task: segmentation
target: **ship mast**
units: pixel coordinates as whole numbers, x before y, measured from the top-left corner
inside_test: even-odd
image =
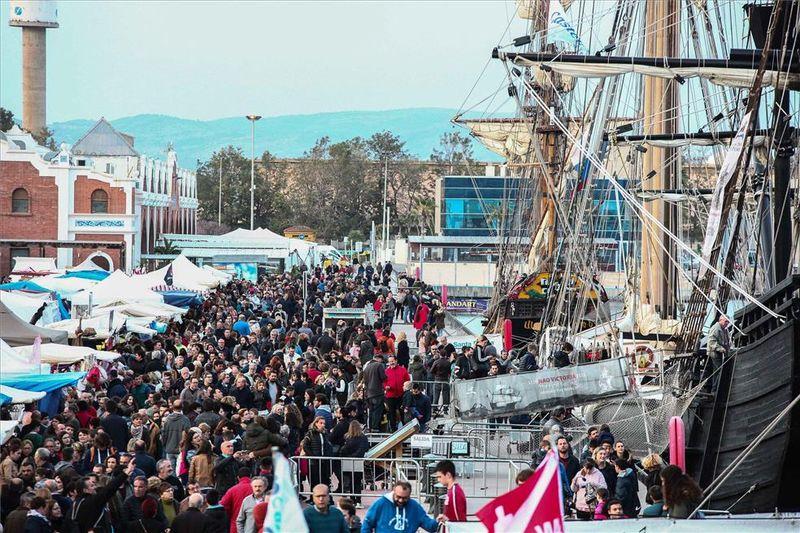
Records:
[[[642,230],[640,282],[640,301],[645,304],[651,304],[662,318],[676,317],[678,271],[672,259],[677,258],[677,248],[654,223],[645,218],[642,221]],[[679,57],[680,21],[680,0],[662,0],[645,3],[645,57]],[[678,119],[678,82],[674,79],[646,76],[644,80],[643,127],[645,134],[670,134],[677,131]],[[657,191],[680,188],[679,157],[675,148],[651,146],[642,158],[641,187],[643,191]],[[673,233],[677,234],[677,208],[660,199],[646,204],[646,208]]]

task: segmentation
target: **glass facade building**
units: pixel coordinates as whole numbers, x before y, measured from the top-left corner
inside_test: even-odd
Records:
[[[445,236],[471,236],[496,236],[501,229],[501,225],[507,214],[513,213],[519,188],[519,178],[504,176],[444,176],[441,183],[441,233]]]

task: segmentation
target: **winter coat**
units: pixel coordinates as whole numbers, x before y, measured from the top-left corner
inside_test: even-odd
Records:
[[[572,481],[571,488],[575,495],[575,506],[577,510],[585,512],[593,511],[593,507],[586,503],[587,484],[591,484],[595,490],[598,488],[607,488],[605,480],[601,472],[594,467],[590,473],[583,477],[582,472],[578,472]]]
[[[340,449],[338,455],[342,457],[364,457],[364,455],[370,448],[370,444],[366,435],[361,435],[363,436],[346,439],[343,445]]]
[[[218,457],[215,461],[213,472],[213,476],[215,481],[214,487],[219,493],[224,495],[227,491],[237,483],[237,474],[239,469],[242,465],[232,455],[225,457]]]
[[[638,494],[638,481],[633,469],[629,468],[618,474],[614,497],[622,502],[623,510],[626,516],[634,517],[638,515],[639,510],[641,506]]]
[[[172,412],[162,421],[161,434],[165,453],[170,454],[178,454],[180,450],[180,444],[184,431],[189,430],[192,426],[191,421],[184,414],[177,412]]]
[[[409,366],[409,372],[411,376],[412,381],[416,382],[421,381],[426,381],[427,376],[427,372],[422,361],[412,361]],[[449,367],[448,369],[448,375],[449,373]]]
[[[409,346],[407,340],[403,340],[397,343],[396,350],[398,364],[404,367],[408,368],[410,363],[410,351]]]
[[[403,366],[396,366],[392,368],[385,369],[386,379],[385,385],[386,389],[386,398],[401,398],[404,392],[403,385],[411,379],[408,372]]]
[[[332,445],[328,437],[327,433],[321,433],[312,428],[311,428],[304,438],[301,444],[305,455],[313,457],[328,457],[333,456],[333,452]]]
[[[189,469],[189,482],[197,482],[202,487],[210,487],[214,486],[214,457],[209,454],[197,454],[192,458]]]
[[[382,397],[385,393],[384,385],[387,378],[384,364],[373,360],[365,366],[362,372],[365,384],[365,398],[371,398]]]
[[[78,525],[78,530],[82,533],[86,533],[91,530],[97,531],[111,531],[111,525],[109,513],[105,512],[106,507],[110,500],[114,497],[121,486],[124,485],[128,478],[127,474],[123,472],[118,472],[106,486],[99,489],[93,494],[85,494],[78,497],[70,514]]]
[[[252,494],[251,481],[249,477],[240,478],[238,483],[229,489],[224,495],[220,501],[229,519],[229,529],[230,533],[237,533],[236,522],[243,500]]]
[[[209,506],[204,512],[205,516],[209,519],[208,533],[226,533],[228,530],[230,522],[225,510],[221,505],[216,505],[214,506]]]
[[[426,304],[420,303],[417,307],[413,320],[413,325],[415,329],[420,330],[427,322],[430,309]]]
[[[287,444],[287,440],[279,435],[273,433],[268,430],[256,422],[251,422],[247,427],[244,434],[244,449],[254,452],[266,452],[270,455],[272,446],[285,447]]]

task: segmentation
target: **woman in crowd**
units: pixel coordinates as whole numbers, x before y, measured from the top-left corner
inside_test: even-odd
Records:
[[[590,458],[585,460],[580,471],[574,477],[571,484],[571,489],[574,494],[574,503],[576,510],[577,517],[581,520],[591,520],[594,513],[597,502],[597,490],[601,488],[606,489],[607,487],[603,474],[596,468],[596,464],[594,460]]]
[[[702,491],[695,481],[689,476],[683,473],[680,468],[674,465],[668,465],[661,470],[660,475],[666,515],[673,519],[677,519],[688,518],[701,502],[703,496]]]
[[[332,445],[329,439],[325,424],[325,418],[321,416],[316,416],[301,444],[303,455],[322,458],[333,457]],[[330,484],[331,465],[331,459],[311,459],[309,462],[309,476],[310,486],[313,487],[321,483],[328,485]]]
[[[339,451],[339,456],[349,458],[363,458],[366,452],[370,447],[368,439],[364,433],[361,424],[354,419],[350,424],[348,431],[345,436],[345,441]],[[354,493],[353,501],[358,505],[362,504],[360,494],[363,489],[363,464],[356,461],[342,461],[343,489],[345,493]]]

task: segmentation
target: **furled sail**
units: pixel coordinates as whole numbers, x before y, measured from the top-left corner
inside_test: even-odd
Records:
[[[533,141],[529,125],[524,119],[504,118],[498,119],[485,119],[465,120],[457,119],[455,122],[468,128],[479,141],[490,150],[509,160],[524,156],[529,153]]]
[[[565,54],[537,53],[516,54],[495,50],[494,54],[501,59],[508,60],[519,66],[530,67],[540,67],[560,74],[584,78],[602,78],[634,73],[663,78],[683,80],[696,77],[704,78],[717,85],[742,88],[750,88],[756,79],[757,65],[741,61],[732,61],[721,59],[702,60],[675,58],[642,58],[615,56],[590,56]],[[800,73],[790,69],[787,73],[767,68],[764,73],[762,85],[800,91]]]

